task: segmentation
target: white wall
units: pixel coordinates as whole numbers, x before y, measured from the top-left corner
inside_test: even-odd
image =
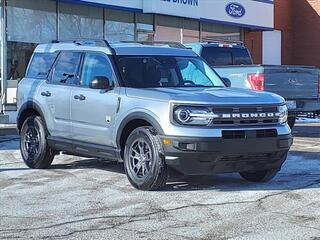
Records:
[[[249,0],[237,0],[235,1],[229,0],[159,0],[78,0],[78,1],[109,5],[139,9],[146,13],[157,13],[175,16],[188,17],[196,19],[211,20],[216,22],[236,24],[245,27],[251,27],[255,28],[257,27],[270,29],[274,27],[274,5],[272,0],[264,0],[266,2]],[[237,3],[244,7],[245,11],[244,17],[235,18],[227,14],[226,6],[231,3]],[[187,4],[183,4],[184,1]]]
[[[276,65],[281,65],[281,31],[275,30],[273,31],[264,31],[263,34],[263,43],[262,58],[262,62],[263,64]]]

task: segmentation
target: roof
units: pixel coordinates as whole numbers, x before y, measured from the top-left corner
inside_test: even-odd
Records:
[[[109,55],[115,54],[118,55],[159,55],[182,56],[186,56],[190,57],[197,56],[192,50],[188,49],[170,46],[166,44],[160,46],[158,45],[146,45],[138,43],[120,43],[122,42],[112,44],[100,42],[88,41],[82,43],[73,41],[69,42],[62,42],[43,44],[38,45],[34,52],[42,53],[46,53],[48,52],[52,53],[58,51],[94,51],[103,52]]]

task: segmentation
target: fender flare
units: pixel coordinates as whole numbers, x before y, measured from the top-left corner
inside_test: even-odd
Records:
[[[131,121],[136,120],[143,120],[148,122],[154,127],[158,134],[163,135],[164,133],[163,129],[162,128],[156,119],[149,114],[148,113],[140,112],[134,112],[125,117],[120,124],[117,131],[116,137],[116,141],[117,147],[121,148],[120,147],[120,139],[123,132],[123,130],[127,124]]]
[[[40,116],[43,120],[44,124],[46,125],[45,117],[44,116],[43,112],[38,104],[33,101],[28,101],[24,103],[19,109],[17,117],[17,127],[19,134],[23,123],[21,121],[21,117],[22,113],[28,110],[28,109],[32,109],[38,112]]]

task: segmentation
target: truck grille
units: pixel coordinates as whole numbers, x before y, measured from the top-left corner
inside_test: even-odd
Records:
[[[232,107],[220,106],[216,106],[212,108],[213,113],[219,117],[215,117],[212,123],[214,126],[221,125],[228,125],[226,126],[235,125],[266,125],[275,124],[279,122],[279,112],[277,106],[267,106],[263,107],[259,106],[250,106],[246,107],[240,106]]]

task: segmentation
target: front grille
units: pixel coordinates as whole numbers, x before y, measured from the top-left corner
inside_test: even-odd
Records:
[[[254,138],[252,137],[261,138],[268,138],[277,137],[278,135],[277,130],[275,129],[264,129],[260,130],[223,130],[222,133],[222,138],[225,139],[237,139]]]
[[[222,137],[225,139],[241,139],[245,138],[246,134],[245,135],[245,131],[241,131],[242,130],[238,131],[222,131]]]
[[[279,159],[283,156],[283,153],[279,152],[274,152],[276,153],[268,153],[250,154],[241,155],[237,154],[227,155],[221,156],[219,160],[222,161],[232,162],[235,161],[239,162],[244,161],[267,161],[271,162],[273,160],[275,161]]]
[[[213,113],[217,115],[212,122],[212,126],[223,125],[229,126],[236,125],[266,125],[275,124],[279,122],[279,118],[278,114],[279,114],[277,106],[220,106],[216,106],[212,108]]]

